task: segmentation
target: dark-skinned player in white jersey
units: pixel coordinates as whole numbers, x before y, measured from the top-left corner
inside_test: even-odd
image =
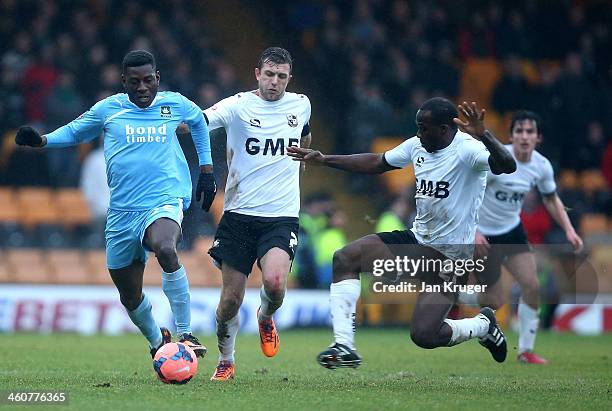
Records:
[[[446,98],[433,98],[425,102],[416,113],[417,135],[383,154],[367,153],[348,155],[324,155],[320,151],[290,146],[288,153],[294,160],[313,165],[321,165],[359,173],[378,174],[413,164],[417,182],[416,200],[417,216],[411,230],[372,234],[361,238],[336,251],[333,260],[333,281],[330,287],[330,303],[334,337],[333,345],[318,355],[317,360],[325,368],[358,367],[362,361],[354,346],[354,327],[356,304],[360,294],[360,272],[371,272],[372,267],[363,263],[363,256],[373,250],[401,245],[410,250],[407,257],[414,259],[430,258],[455,260],[472,258],[477,215],[484,194],[487,170],[496,174],[513,172],[516,168],[515,161],[507,150],[484,126],[485,110],[479,110],[474,102],[460,104],[459,109],[465,118],[461,121],[456,107]],[[411,339],[420,347],[428,349],[455,345],[473,338],[479,338],[481,344],[487,348],[496,361],[504,362],[507,352],[506,340],[501,329],[497,324],[494,311],[486,306],[476,317],[459,320],[446,319],[448,312],[457,299],[457,292],[419,292],[411,323]],[[460,283],[468,276],[458,276],[453,273],[430,272],[417,274],[427,283],[442,280]]]
[[[517,162],[517,171],[508,175],[488,175],[486,191],[482,205],[478,212],[479,221],[476,239],[477,250],[483,255],[487,255],[485,270],[475,274],[480,283],[487,285],[486,292],[479,295],[479,302],[483,305],[496,309],[503,304],[504,292],[500,278],[502,264],[509,271],[519,284],[522,296],[518,306],[519,332],[518,357],[519,362],[533,364],[547,364],[546,360],[533,352],[539,321],[538,311],[539,305],[539,286],[536,270],[536,261],[520,219],[520,214],[524,197],[535,187],[542,196],[543,203],[548,212],[564,231],[567,239],[577,252],[581,251],[583,243],[573,227],[563,204],[556,191],[553,169],[549,161],[535,149],[542,139],[542,120],[536,113],[529,111],[517,111],[511,122],[511,144],[505,146]]]

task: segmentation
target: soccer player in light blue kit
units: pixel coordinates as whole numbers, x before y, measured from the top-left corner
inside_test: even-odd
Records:
[[[192,186],[187,162],[179,144],[175,131],[181,122],[189,125],[199,159],[200,174],[196,191],[196,199],[203,197],[202,208],[208,212],[216,193],[216,186],[214,181],[208,128],[201,110],[192,102],[180,94],[172,92],[158,92],[160,77],[153,55],[143,49],[127,53],[122,64],[122,82],[126,93],[114,95],[100,101],[78,118],[49,134],[42,136],[28,125],[20,128],[16,136],[16,144],[37,147],[63,147],[89,141],[103,133],[108,185],[111,193],[106,229],[106,252],[108,269],[130,318],[148,340],[152,357],[162,345],[171,341],[171,334],[166,328],[157,326],[149,299],[142,291],[143,276],[148,250],[154,252],[162,268],[162,288],[168,298],[174,317],[179,340],[191,346],[198,356],[204,356],[206,349],[191,333],[190,293],[186,270],[179,262],[176,246],[180,238],[183,210],[190,206]]]

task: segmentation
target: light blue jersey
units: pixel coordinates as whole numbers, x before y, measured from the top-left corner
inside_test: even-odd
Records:
[[[104,149],[108,184],[110,189],[110,209],[120,211],[135,211],[150,210],[161,205],[176,203],[177,199],[181,199],[184,209],[188,208],[191,200],[192,186],[188,165],[175,133],[179,124],[183,122],[189,125],[198,156],[200,165],[212,164],[208,127],[200,108],[179,93],[165,91],[158,93],[149,107],[140,108],[130,101],[127,94],[122,93],[111,96],[97,103],[88,111],[70,123],[46,135],[48,147],[63,147],[89,141],[104,133]]]

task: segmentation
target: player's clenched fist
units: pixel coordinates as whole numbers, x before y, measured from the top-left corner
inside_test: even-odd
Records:
[[[33,128],[29,126],[21,126],[18,130],[15,139],[16,144],[18,145],[36,147],[40,147],[43,141],[40,133]]]
[[[202,209],[207,212],[208,212],[212,204],[216,194],[217,189],[213,173],[202,172],[199,176],[196,191],[196,200],[199,201],[202,199]]]

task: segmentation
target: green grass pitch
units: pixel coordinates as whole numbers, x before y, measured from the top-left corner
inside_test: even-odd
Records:
[[[260,353],[258,336],[239,335],[237,346],[237,377],[232,383],[209,382],[217,357],[215,341],[210,335],[201,339],[209,348],[208,358],[200,361],[198,374],[189,384],[182,386],[163,385],[155,377],[144,339],[135,335],[111,337],[105,336],[49,335],[0,335],[0,391],[63,391],[69,394],[69,406],[54,406],[50,409],[99,410],[169,410],[193,409],[214,410],[361,410],[425,409],[485,410],[566,409],[612,409],[612,335],[590,337],[543,333],[538,336],[538,352],[551,361],[547,366],[520,365],[515,361],[517,335],[509,334],[509,356],[505,364],[496,364],[486,350],[473,340],[456,347],[431,350],[418,349],[410,340],[408,330],[360,329],[357,335],[358,348],[365,362],[358,370],[326,370],[315,363],[315,355],[330,343],[331,332],[327,330],[281,331],[281,350],[275,358],[269,360]],[[41,406],[5,405],[1,409],[41,409]]]

